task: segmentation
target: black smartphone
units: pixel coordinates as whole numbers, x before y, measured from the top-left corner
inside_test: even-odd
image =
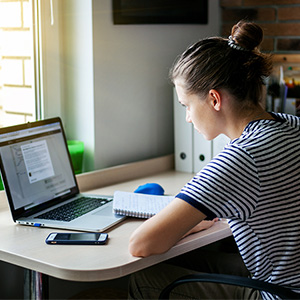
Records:
[[[106,233],[94,233],[90,232],[70,233],[56,233],[54,232],[49,234],[45,241],[48,244],[57,244],[78,245],[101,245],[106,244],[106,243],[108,239],[108,234]]]

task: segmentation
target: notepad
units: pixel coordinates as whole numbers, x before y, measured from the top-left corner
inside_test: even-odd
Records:
[[[116,214],[134,217],[143,218],[149,218],[156,214],[171,202],[174,198],[174,196],[161,196],[145,194],[126,192],[120,191],[116,191],[114,194],[113,205],[113,209]]]

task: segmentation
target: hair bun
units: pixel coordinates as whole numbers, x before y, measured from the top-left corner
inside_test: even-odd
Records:
[[[263,31],[260,26],[251,22],[241,21],[232,27],[231,35],[233,40],[239,45],[244,48],[248,50],[253,50],[258,47],[261,43],[263,39]]]

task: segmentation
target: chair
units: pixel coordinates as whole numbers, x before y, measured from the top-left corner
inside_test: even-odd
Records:
[[[165,288],[160,294],[159,299],[169,299],[170,292],[176,287],[182,284],[196,282],[205,282],[226,284],[247,287],[262,291],[268,292],[268,293],[279,296],[282,299],[300,299],[300,294],[292,291],[288,288],[269,283],[259,280],[257,280],[245,277],[231,275],[219,274],[207,274],[203,273],[201,274],[197,274],[184,276],[174,281]]]

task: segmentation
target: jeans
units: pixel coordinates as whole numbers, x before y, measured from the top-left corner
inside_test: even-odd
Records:
[[[135,273],[131,275],[129,285],[129,299],[157,299],[163,288],[176,279],[182,276],[190,274],[195,274],[200,272],[205,273],[214,273],[229,274],[241,276],[250,276],[250,275],[243,262],[232,238],[230,237],[207,247],[203,247],[165,262]],[[170,299],[262,299],[258,291],[248,288],[212,283],[191,283],[178,286],[170,293]]]

